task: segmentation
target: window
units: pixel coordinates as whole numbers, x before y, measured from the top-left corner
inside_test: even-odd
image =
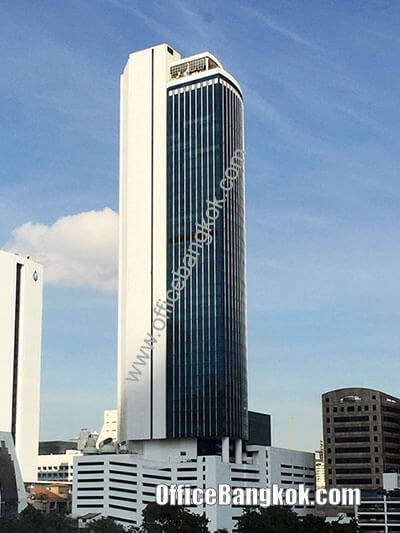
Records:
[[[391,422],[395,424],[399,423],[397,418],[384,416],[384,421],[387,422]]]
[[[368,421],[370,416],[366,415],[363,416],[351,416],[335,417],[334,420],[335,423],[340,422],[357,422]]]
[[[400,450],[397,448],[385,447],[385,453],[387,453],[397,455],[400,453]]]
[[[333,407],[335,408],[333,409],[336,414],[337,411],[337,407]]]
[[[371,461],[371,457],[367,456],[368,457],[361,457],[357,458],[353,457],[340,457],[336,458],[336,464],[357,464],[370,463]]]
[[[363,437],[336,437],[335,439],[335,443],[341,443],[360,442],[370,442],[370,438],[369,436],[365,436]]]
[[[349,453],[369,453],[370,451],[370,447],[348,447],[344,448],[335,448],[335,452],[336,454]]]
[[[334,428],[335,433],[343,433],[368,432],[369,430],[369,426],[349,427],[344,426],[340,426]]]
[[[371,468],[336,468],[336,474],[370,474],[371,472]]]
[[[363,485],[372,484],[372,480],[371,478],[359,479],[348,478],[345,478],[341,479],[337,479],[336,482],[337,485]]]

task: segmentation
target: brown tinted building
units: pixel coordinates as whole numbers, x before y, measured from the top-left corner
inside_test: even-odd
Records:
[[[323,424],[325,451],[326,488],[357,487],[363,490],[374,490],[382,488],[382,474],[386,472],[400,472],[400,399],[378,391],[364,388],[344,388],[322,394]]]

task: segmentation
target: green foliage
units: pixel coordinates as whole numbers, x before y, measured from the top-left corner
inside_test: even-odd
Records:
[[[107,518],[102,517],[96,520],[89,522],[84,532],[91,533],[126,533],[126,531],[122,525],[118,524],[112,519],[107,517]]]
[[[19,516],[13,519],[0,519],[0,533],[74,533],[75,529],[71,525],[65,514],[54,511],[47,514],[42,513],[29,504],[19,515]]]
[[[250,509],[246,510],[237,522],[237,529],[239,533],[362,533],[355,520],[348,524],[343,524],[339,522],[327,523],[324,518],[311,515],[308,515],[302,519],[289,509],[285,507],[273,506],[266,508]]]
[[[267,508],[247,509],[240,518],[237,523],[237,529],[239,533],[299,533],[299,520],[296,514],[286,507],[273,506]]]
[[[327,523],[323,518],[312,515],[308,515],[302,519],[286,507],[274,506],[266,508],[247,509],[237,522],[237,529],[239,533],[362,533],[355,520],[349,524],[343,524],[339,522]],[[103,518],[90,522],[85,530],[88,533],[210,533],[207,526],[208,521],[205,517],[188,511],[178,506],[161,506],[154,503],[148,505],[143,512],[143,523],[141,528],[131,527],[128,531],[110,518]],[[47,514],[41,512],[29,505],[19,516],[13,519],[0,519],[0,533],[75,533],[76,531],[65,514],[53,511]],[[229,533],[224,529],[219,529],[214,533]]]
[[[180,507],[167,505],[161,506],[154,503],[147,505],[143,512],[143,522],[141,532],[144,533],[209,533],[207,525],[209,521],[204,517],[190,512]]]
[[[46,514],[37,510],[29,504],[20,514],[19,516],[13,519],[0,519],[0,533],[76,533],[77,529],[73,527],[70,521],[66,515],[56,511],[52,511]],[[88,533],[130,533],[139,532],[139,529],[134,527],[127,530],[110,518],[101,518],[88,524],[84,531]]]
[[[324,518],[311,515],[306,515],[302,521],[301,526],[301,530],[299,531],[310,533],[321,533],[330,532],[331,530],[329,523],[325,522]]]

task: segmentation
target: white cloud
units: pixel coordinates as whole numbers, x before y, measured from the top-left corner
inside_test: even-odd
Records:
[[[108,291],[116,290],[117,286],[118,234],[118,214],[111,209],[107,207],[100,211],[90,211],[59,218],[53,225],[49,226],[38,223],[27,222],[12,231],[13,240],[5,245],[6,250],[30,256],[44,265],[45,270],[44,274],[45,282],[61,286],[82,286],[93,287]]]

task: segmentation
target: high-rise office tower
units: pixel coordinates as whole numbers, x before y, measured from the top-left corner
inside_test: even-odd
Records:
[[[223,191],[219,186],[236,150],[243,150],[243,104],[240,85],[209,52],[183,59],[165,43],[130,55],[121,79],[119,312],[119,418],[120,440],[130,441],[132,446],[140,446],[140,442],[159,439],[196,439],[199,454],[213,453],[236,442],[236,446],[248,437],[247,418],[246,306],[244,214],[244,180],[242,171],[209,232],[211,242],[203,245],[183,289],[175,292],[170,290],[174,283],[173,272],[177,272],[206,212],[208,200],[221,199]],[[177,300],[169,309],[169,317],[165,329],[153,327],[163,302]],[[152,351],[143,340],[154,338]]]
[[[42,266],[28,258],[5,252],[0,250],[0,419],[0,431],[11,433],[24,482],[37,480],[37,467],[39,424],[40,380],[42,302]]]
[[[325,456],[326,488],[356,487],[366,491],[381,489],[383,481],[382,474],[390,472],[400,472],[400,441],[399,437],[400,425],[400,399],[375,390],[357,387],[339,389],[322,394],[323,421]]]
[[[143,509],[156,499],[157,485],[189,484],[193,487],[216,487],[223,482],[235,487],[264,488],[280,481],[287,488],[297,488],[300,482],[314,488],[314,454],[270,447],[270,421],[268,415],[247,412],[244,209],[243,165],[233,157],[236,150],[243,150],[243,103],[239,85],[211,54],[205,53],[183,59],[173,50],[164,44],[131,55],[121,79],[119,318],[119,446],[85,447],[83,457],[74,457],[73,516],[78,517],[94,512],[111,517],[125,525],[141,526]],[[192,509],[209,519],[209,530],[233,530],[244,508],[203,503]],[[297,512],[305,513],[308,509],[295,507]]]

